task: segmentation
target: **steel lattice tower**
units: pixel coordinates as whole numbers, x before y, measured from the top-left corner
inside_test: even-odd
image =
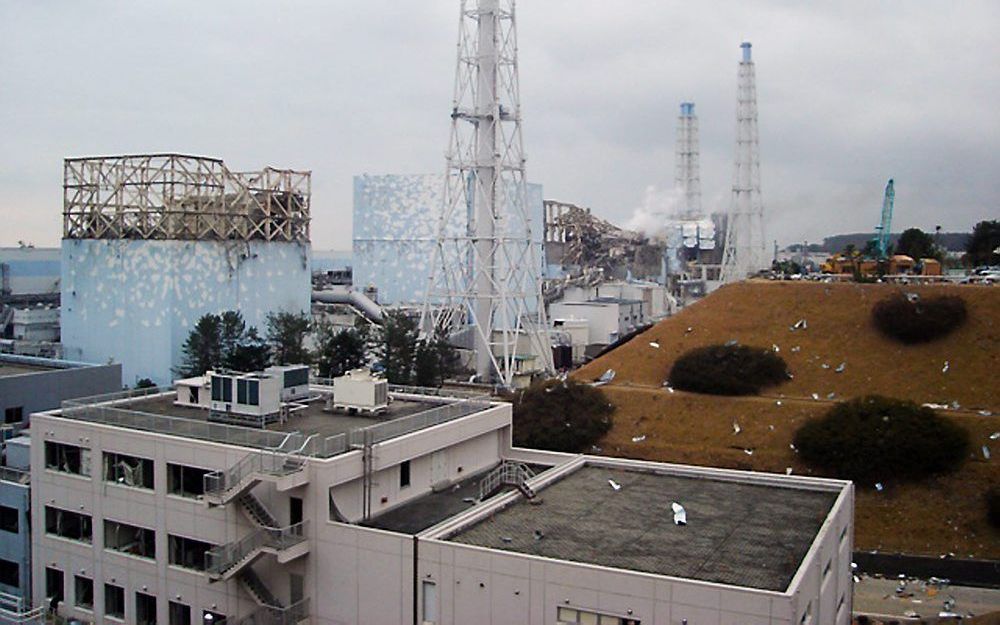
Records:
[[[680,114],[678,120],[675,162],[675,186],[683,196],[683,203],[680,213],[681,217],[688,220],[701,218],[701,199],[698,128],[698,119],[694,111],[694,102],[681,102],[680,107]]]
[[[423,332],[445,332],[453,336],[472,335],[476,356],[476,371],[480,379],[510,386],[524,356],[537,355],[543,370],[552,371],[552,359],[541,291],[541,267],[531,235],[521,126],[514,0],[462,0],[451,129],[445,178],[444,203],[441,212],[433,266],[421,321]]]
[[[761,196],[757,106],[754,63],[751,58],[751,44],[746,42],[741,44],[742,54],[738,74],[736,147],[731,207],[727,215],[725,245],[720,280],[725,283],[743,280],[750,274],[764,268],[766,256],[763,222],[763,208]]]

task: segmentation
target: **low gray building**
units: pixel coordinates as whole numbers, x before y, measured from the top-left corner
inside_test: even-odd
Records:
[[[99,365],[44,358],[0,354],[0,413],[3,417],[3,423],[12,426],[15,431],[27,426],[30,413],[58,408],[63,400],[92,396],[120,391],[122,386],[121,364],[109,364]]]

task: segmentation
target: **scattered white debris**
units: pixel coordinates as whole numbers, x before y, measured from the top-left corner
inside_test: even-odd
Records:
[[[793,331],[800,329],[804,330],[807,329],[807,319],[803,318],[799,320],[789,328]]]
[[[846,366],[846,362],[842,362],[836,367],[835,372],[837,373],[841,373],[845,370]]]
[[[776,353],[780,352],[780,347],[776,344],[772,344],[772,351],[776,352]]]
[[[660,348],[660,344],[658,342],[652,341],[648,344],[652,347],[658,349]]]
[[[989,448],[987,445],[983,445],[982,448],[982,453],[984,457],[985,460],[989,460],[991,456]]]
[[[472,497],[464,497],[463,500],[463,502],[468,503],[476,503],[476,499]]]
[[[852,575],[854,583],[860,583],[861,580],[859,576],[855,575]]]
[[[608,482],[614,491],[618,491],[621,490],[622,486],[618,483],[612,479],[609,479]]]
[[[646,440],[646,435],[641,435],[639,436],[635,436],[631,439],[633,443],[637,443]]]
[[[978,413],[981,416],[985,416],[987,417],[992,416],[992,412],[988,410],[979,410]]]
[[[955,410],[959,410],[961,407],[958,401],[952,401],[950,405],[951,409]]]
[[[672,502],[671,507],[674,515],[673,520],[676,525],[687,525],[686,515],[686,511],[684,507],[680,504],[676,502]]]
[[[781,406],[783,405],[782,401],[780,400],[776,400],[776,405],[780,407]]]
[[[831,392],[826,395],[827,399],[833,399],[836,395],[836,393],[835,392]]]
[[[748,448],[743,450],[746,455],[752,456],[754,452],[754,450]]]
[[[792,475],[793,471],[793,468],[791,467],[786,467],[785,473],[787,474],[785,475]]]
[[[988,437],[992,440],[996,440],[1000,439],[1000,432],[994,432]]]
[[[819,394],[814,392],[814,393],[811,394],[812,399],[818,401],[820,398]]]
[[[693,327],[690,327],[690,326],[686,328],[686,333],[689,333],[693,331]]]
[[[769,426],[768,426],[770,431],[774,431],[775,430],[775,426],[773,424],[769,424]]]
[[[945,410],[949,409],[949,406],[945,404],[931,403],[925,403],[921,406],[935,410]]]
[[[875,487],[878,492],[882,492],[884,489],[884,485],[880,482],[875,482]]]
[[[794,353],[796,353],[800,351],[801,350],[800,346],[793,346],[790,351]]]
[[[942,368],[941,372],[943,373],[947,373],[950,367],[950,362],[946,359]]]
[[[616,373],[614,369],[607,369],[594,383],[593,381],[592,386],[600,386],[608,383],[612,381],[615,377]]]
[[[829,364],[825,363],[822,363],[821,366],[821,368],[825,369],[829,369],[830,368]]]
[[[725,344],[725,346],[729,347],[738,345],[738,341],[735,339],[729,339]]]
[[[671,386],[667,385],[669,386],[666,387],[669,393],[674,393],[675,391],[675,389]]]
[[[914,303],[918,302],[920,298],[918,294],[913,292],[909,292],[905,294],[907,299],[910,303]]]
[[[733,420],[733,428],[734,434],[739,434],[742,430],[741,426],[739,425],[737,421]]]
[[[502,536],[501,538],[502,542],[507,543],[509,543],[508,544],[512,542],[512,538],[508,536]]]
[[[792,442],[791,444],[790,442],[789,447],[793,452],[798,453],[798,451],[796,447]]]
[[[538,541],[544,538],[544,533],[541,531],[536,529],[533,534],[534,540]]]

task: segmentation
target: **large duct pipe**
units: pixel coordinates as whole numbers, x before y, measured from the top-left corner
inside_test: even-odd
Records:
[[[346,286],[336,285],[329,288],[312,292],[312,301],[335,304],[344,304],[352,306],[369,320],[376,323],[381,323],[383,318],[383,312],[381,307],[363,293]]]

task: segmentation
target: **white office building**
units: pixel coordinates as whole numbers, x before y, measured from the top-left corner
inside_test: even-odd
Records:
[[[511,405],[482,398],[444,397],[417,389],[389,388],[391,403],[383,415],[328,410],[332,387],[311,385],[309,397],[260,427],[235,425],[211,408],[177,404],[174,392],[149,391],[68,402],[60,409],[31,416],[33,578],[35,602],[57,603],[59,614],[85,622],[173,625],[203,624],[548,625],[589,622],[604,625],[846,625],[850,618],[853,487],[847,482],[534,451],[511,447]],[[675,524],[675,503],[682,507],[687,524]]]

